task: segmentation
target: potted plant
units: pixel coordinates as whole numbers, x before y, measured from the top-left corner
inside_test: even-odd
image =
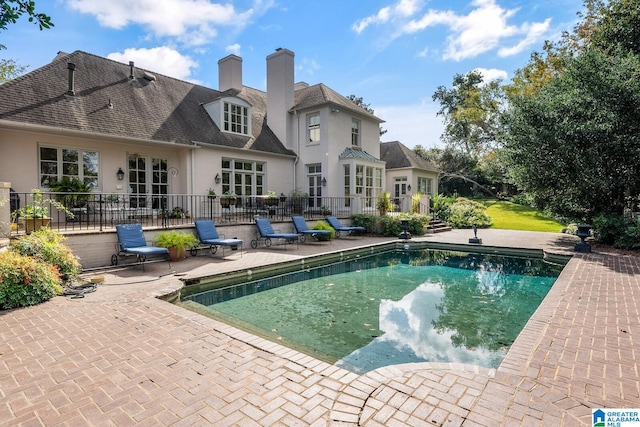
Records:
[[[323,221],[318,221],[312,228],[311,226],[311,230],[325,230],[330,231],[330,234],[319,234],[316,236],[317,240],[322,241],[327,241],[335,238],[335,229],[332,227],[327,223]]]
[[[67,207],[72,208],[76,208],[83,207],[89,199],[92,187],[81,180],[77,178],[71,178],[65,175],[62,179],[51,182],[48,186],[50,191],[54,193],[62,193],[55,196],[57,200]]]
[[[265,201],[265,205],[270,206],[276,206],[278,205],[280,200],[279,199],[277,195],[274,191],[269,191],[266,196]]]
[[[182,233],[175,230],[170,230],[168,231],[164,231],[158,234],[155,239],[155,246],[167,248],[169,251],[170,260],[174,262],[184,259],[186,255],[186,250],[197,245],[199,240],[191,233]]]
[[[208,188],[207,191],[207,197],[212,200],[215,200],[216,198],[216,194],[215,189],[211,188]]]
[[[24,224],[26,233],[29,234],[33,231],[50,225],[49,209],[48,204],[59,210],[65,212],[67,216],[73,218],[73,213],[66,208],[63,204],[56,200],[49,198],[45,199],[43,193],[38,189],[32,189],[31,194],[32,202],[27,204],[23,207],[18,209],[13,212],[13,218],[14,222],[17,220]]]
[[[289,194],[289,201],[291,205],[292,209],[295,214],[301,214],[306,206],[308,202],[309,194],[297,189],[293,189]]]
[[[378,195],[377,199],[376,208],[378,209],[380,216],[386,216],[387,212],[393,209],[393,205],[390,196],[390,192],[383,192]]]
[[[234,191],[230,190],[228,190],[221,195],[220,203],[222,207],[228,207],[231,205],[236,205],[237,197]]]

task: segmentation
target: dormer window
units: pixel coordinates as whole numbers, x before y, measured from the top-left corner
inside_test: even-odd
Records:
[[[251,123],[251,105],[244,100],[234,97],[224,97],[203,105],[204,109],[219,129],[223,132],[249,136],[252,134]]]
[[[235,104],[228,102],[223,102],[223,131],[245,135],[249,135],[249,109],[248,107]]]

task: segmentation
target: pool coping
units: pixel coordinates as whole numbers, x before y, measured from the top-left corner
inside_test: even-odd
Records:
[[[534,350],[534,343],[540,340],[543,332],[539,326],[544,325],[553,305],[551,296],[565,270],[573,258],[573,254],[557,252],[536,248],[519,248],[485,245],[422,241],[398,241],[373,244],[345,250],[332,251],[268,265],[228,272],[221,275],[192,278],[171,292],[157,297],[177,307],[221,325],[217,330],[226,334],[231,338],[240,339],[264,351],[270,352],[314,371],[322,372],[328,369],[345,383],[336,397],[329,417],[333,422],[360,425],[369,421],[380,408],[381,403],[376,401],[376,395],[404,393],[403,387],[398,385],[398,378],[410,378],[414,376],[424,376],[431,387],[440,386],[447,390],[442,396],[447,410],[442,410],[440,416],[448,421],[463,420],[470,416],[486,388],[492,386],[490,381],[507,373],[510,381],[517,381],[519,386],[528,385],[526,372],[518,371],[517,366],[526,366]],[[565,264],[563,270],[545,297],[529,319],[497,368],[493,369],[471,364],[451,362],[423,362],[388,365],[360,374],[355,373],[313,356],[237,326],[230,325],[223,320],[194,309],[174,303],[186,286],[196,285],[201,281],[217,278],[222,282],[246,276],[250,277],[260,271],[267,274],[286,266],[296,271],[326,260],[341,260],[364,254],[369,255],[381,248],[404,249],[407,243],[414,249],[430,249],[534,258]],[[462,382],[466,391],[455,399],[455,403],[447,401],[446,394],[456,393]],[[552,412],[557,416],[561,410],[552,402],[547,403],[556,409]],[[578,401],[571,400],[574,406],[581,406]],[[568,417],[578,423],[577,419],[569,413]],[[460,406],[461,401],[468,407]]]

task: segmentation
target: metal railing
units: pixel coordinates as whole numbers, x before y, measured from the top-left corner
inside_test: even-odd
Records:
[[[193,225],[195,219],[211,219],[218,223],[243,224],[252,224],[256,217],[267,217],[276,222],[289,222],[292,215],[302,215],[308,220],[317,220],[329,215],[346,218],[359,213],[378,215],[374,200],[354,197],[336,197],[268,198],[264,196],[238,196],[234,199],[216,196],[185,194],[174,194],[152,195],[147,194],[71,193],[42,192],[39,204],[49,221],[49,227],[61,232],[88,231],[101,231],[113,229],[117,224],[128,223],[140,223],[145,227],[167,228]],[[11,222],[15,224],[11,234],[22,234],[25,229],[24,223],[28,216],[27,206],[34,205],[34,193],[20,193],[12,192],[10,204],[11,208]],[[66,209],[59,209],[60,203]]]

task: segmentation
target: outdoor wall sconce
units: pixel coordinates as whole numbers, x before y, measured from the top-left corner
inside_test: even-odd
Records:
[[[326,178],[323,177],[321,182],[323,187],[326,186],[327,182]]]
[[[120,180],[120,181],[124,179],[125,174],[120,166],[116,174],[118,180]]]
[[[411,186],[410,183],[407,187],[408,192],[411,192]]]
[[[219,174],[220,173],[216,173],[214,180],[216,184],[219,184],[221,182],[221,178]]]

